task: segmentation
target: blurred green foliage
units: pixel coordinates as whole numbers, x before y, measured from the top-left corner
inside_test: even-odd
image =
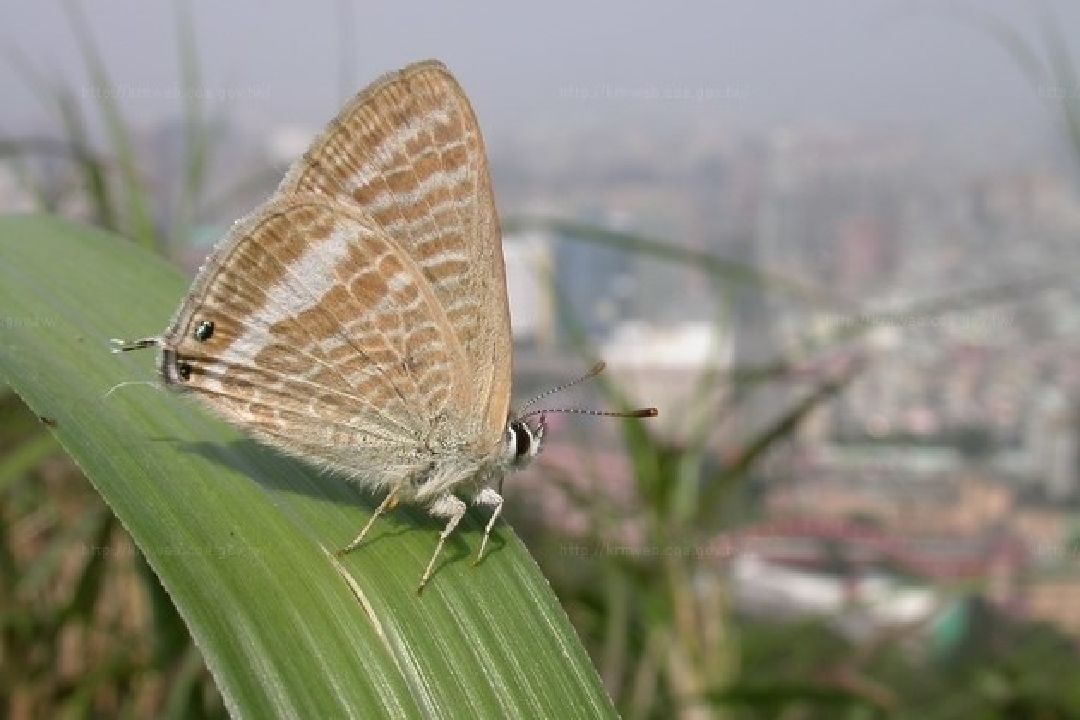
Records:
[[[48,419],[37,418],[11,393],[5,390],[0,398],[0,707],[8,718],[73,717],[126,717],[225,718],[224,706],[180,618],[156,578],[106,506],[48,431]]]

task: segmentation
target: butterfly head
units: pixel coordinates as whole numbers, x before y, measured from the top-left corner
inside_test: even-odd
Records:
[[[541,414],[539,420],[535,426],[531,425],[523,418],[515,419],[509,422],[504,436],[505,448],[505,456],[512,468],[523,468],[540,452],[546,431],[545,415]]]
[[[614,417],[644,418],[657,416],[656,408],[647,408],[623,412],[602,411],[576,408],[548,408],[522,412],[509,420],[504,436],[504,457],[508,465],[515,469],[525,467],[541,450],[547,429],[546,418],[547,413],[564,413]],[[597,363],[590,371],[580,378],[552,389],[534,398],[524,405],[521,410],[550,395],[574,386],[599,374],[605,367],[604,363]],[[534,417],[539,418],[534,425],[529,423],[529,419]]]

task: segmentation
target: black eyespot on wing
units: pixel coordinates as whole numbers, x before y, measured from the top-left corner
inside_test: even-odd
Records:
[[[181,379],[186,381],[190,379],[192,371],[192,367],[190,363],[181,360],[177,362],[176,368],[177,376]]]
[[[213,334],[215,326],[213,321],[208,320],[204,320],[199,323],[194,332],[194,338],[200,342],[204,342],[210,339]]]

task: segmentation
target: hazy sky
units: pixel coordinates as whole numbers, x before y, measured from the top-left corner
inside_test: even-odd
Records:
[[[489,133],[530,122],[570,123],[587,118],[630,124],[720,120],[748,127],[810,121],[961,132],[990,130],[1018,136],[1046,135],[1055,94],[1080,92],[1080,87],[1033,89],[1001,46],[956,13],[959,3],[868,0],[810,0],[715,2],[574,2],[550,0],[540,3],[419,2],[365,3],[328,0],[300,3],[271,3],[252,0],[196,0],[192,5],[204,75],[203,92],[230,115],[245,122],[291,122],[314,127],[322,125],[340,105],[343,84],[358,88],[381,73],[422,57],[439,57],[449,64],[465,85]],[[81,0],[129,115],[137,120],[152,121],[178,113],[174,3],[139,0]],[[0,48],[21,50],[38,68],[69,79],[77,89],[90,94],[76,45],[58,0],[0,0]],[[973,0],[968,6],[1002,17],[1038,44],[1037,8],[1046,7],[1074,45],[1080,41],[1080,6],[1075,0],[1039,3],[1016,0]],[[43,113],[10,63],[0,64],[0,135],[40,130]],[[341,55],[341,29],[347,25],[349,44]]]

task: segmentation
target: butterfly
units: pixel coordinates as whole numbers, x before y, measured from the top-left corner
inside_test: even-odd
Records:
[[[274,196],[235,224],[199,271],[190,290],[162,335],[133,341],[114,340],[114,352],[157,346],[159,375],[165,385],[191,395],[258,440],[385,496],[365,526],[339,555],[358,547],[377,518],[399,503],[415,503],[446,523],[416,590],[427,585],[444,544],[466,512],[466,501],[492,509],[476,559],[479,563],[502,507],[501,480],[509,471],[526,466],[544,444],[545,411],[511,413],[512,338],[501,239],[484,144],[474,112],[461,87],[443,64],[430,59],[386,75],[355,96],[287,172]],[[625,413],[588,413],[645,417],[657,414],[653,408]]]

